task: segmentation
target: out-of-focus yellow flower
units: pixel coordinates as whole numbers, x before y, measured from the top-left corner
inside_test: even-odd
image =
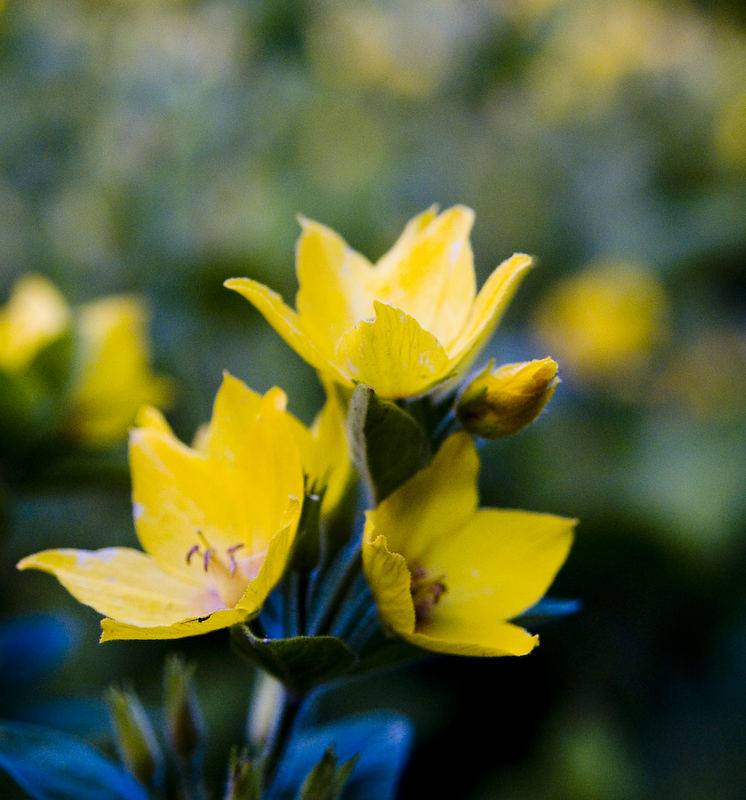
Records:
[[[297,245],[297,271],[300,287],[296,298],[297,312],[287,306],[276,292],[251,279],[230,279],[225,284],[251,301],[289,345],[316,369],[342,385],[367,384],[382,398],[396,399],[421,395],[466,370],[487,340],[532,261],[528,255],[516,254],[504,262],[493,272],[477,296],[469,236],[474,218],[473,210],[457,205],[439,214],[434,207],[412,219],[394,246],[374,265],[349,247],[340,236],[319,223],[301,219],[303,231]]]
[[[145,552],[125,547],[111,547],[96,551],[61,549],[44,551],[21,560],[19,569],[36,568],[53,574],[79,600],[107,616],[102,622],[102,640],[178,638],[208,632],[238,623],[258,612],[270,590],[281,577],[291,550],[299,517],[304,488],[300,453],[285,412],[286,398],[281,389],[271,389],[262,399],[255,415],[235,414],[235,384],[227,379],[218,393],[203,453],[186,446],[176,439],[162,415],[153,408],[144,408],[130,437],[130,457],[133,485],[133,513],[137,534]]]
[[[462,424],[469,432],[485,438],[496,438],[511,435],[518,432],[535,420],[551,398],[559,381],[556,362],[548,357],[543,359],[504,365],[493,371],[494,361],[479,375],[471,381],[459,399],[457,407],[457,415]]]
[[[568,371],[574,373],[583,381],[616,387],[638,376],[647,365],[656,347],[665,336],[667,325],[667,303],[663,288],[649,271],[626,262],[610,262],[593,265],[580,273],[562,280],[545,296],[537,308],[536,329],[540,343],[557,355],[558,359]]]
[[[473,440],[463,431],[448,438],[431,463],[367,514],[362,553],[365,573],[383,622],[405,640],[429,650],[476,656],[522,655],[532,651],[539,638],[508,621],[530,608],[543,596],[566,557],[571,544],[575,521],[547,514],[510,510],[478,509],[477,482],[479,463]]]
[[[287,420],[301,454],[301,458],[309,490],[318,491],[324,490],[322,505],[322,515],[327,516],[333,513],[341,500],[352,477],[352,466],[346,434],[346,421],[339,397],[333,385],[326,382],[327,400],[309,429],[290,412],[286,412]],[[228,373],[224,373],[223,384],[220,395],[223,413],[237,417],[252,417],[258,413],[263,401],[262,396]],[[212,422],[201,429],[193,445],[197,450],[205,451],[210,440],[212,428],[217,424],[215,416]]]
[[[166,378],[154,375],[150,369],[146,310],[141,300],[133,296],[108,296],[85,304],[77,312],[76,324],[81,341],[81,371],[72,388],[70,426],[80,440],[96,446],[105,446],[124,438],[139,408],[145,404],[164,405],[168,403],[172,391],[171,382]]]
[[[18,280],[14,286],[7,304],[0,311],[0,367],[10,371],[20,370],[27,366],[41,348],[62,334],[68,327],[71,314],[70,309],[61,293],[46,279],[38,275],[28,275]]]

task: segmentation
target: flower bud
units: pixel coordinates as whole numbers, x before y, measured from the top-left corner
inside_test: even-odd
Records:
[[[118,751],[121,760],[131,774],[145,786],[153,786],[158,781],[162,766],[163,758],[155,734],[139,699],[132,691],[113,689],[109,690],[108,703]]]
[[[552,358],[547,358],[505,365],[492,372],[494,361],[469,384],[459,399],[457,409],[457,416],[466,430],[483,438],[498,438],[514,434],[535,420],[551,397],[559,381],[557,375],[558,365]]]
[[[166,737],[171,751],[187,763],[196,757],[201,749],[203,724],[201,711],[192,686],[193,665],[187,665],[179,656],[173,656],[166,662],[164,685],[165,683],[165,717]]]

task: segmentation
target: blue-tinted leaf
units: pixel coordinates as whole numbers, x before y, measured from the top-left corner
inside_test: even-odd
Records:
[[[514,620],[524,626],[533,627],[576,612],[582,608],[582,602],[574,599],[565,599],[545,597]]]
[[[35,800],[148,800],[148,793],[127,772],[83,740],[65,733],[29,724],[5,721],[0,723],[0,766]]]
[[[11,682],[32,682],[48,674],[58,666],[75,646],[79,638],[79,629],[73,618],[44,614],[36,614],[25,617],[13,619],[0,624],[0,681],[4,687]]]
[[[342,793],[342,800],[390,800],[394,796],[411,747],[413,733],[411,723],[404,717],[396,713],[380,711],[348,718],[329,724],[300,730],[291,740],[278,769],[277,782],[271,794],[271,800],[293,800],[305,779],[331,745],[338,762],[345,762],[359,754],[359,758]]]

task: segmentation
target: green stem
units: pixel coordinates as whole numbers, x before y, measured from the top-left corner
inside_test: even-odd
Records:
[[[270,789],[275,779],[277,770],[283,753],[287,745],[294,726],[303,705],[304,695],[292,694],[285,689],[282,703],[275,719],[274,726],[266,745],[262,762],[263,768],[263,784],[266,792]]]

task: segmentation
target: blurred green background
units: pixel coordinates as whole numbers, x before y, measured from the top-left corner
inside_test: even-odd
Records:
[[[371,259],[384,254],[409,218],[432,204],[466,203],[478,212],[472,241],[480,280],[513,251],[533,252],[539,259],[485,354],[501,363],[552,354],[559,361],[563,382],[540,420],[517,437],[483,446],[482,502],[580,517],[577,543],[551,594],[582,599],[584,611],[542,630],[542,646],[527,658],[490,660],[433,659],[329,698],[329,710],[398,707],[416,721],[417,744],[399,796],[451,796],[473,800],[673,798],[685,800],[742,798],[746,745],[746,480],[746,16],[738,2],[669,2],[654,0],[452,0],[348,3],[341,0],[163,0],[8,0],[0,23],[0,300],[18,276],[31,271],[48,275],[75,304],[109,293],[138,292],[149,301],[155,365],[176,380],[177,394],[168,418],[186,441],[208,414],[224,367],[262,392],[275,383],[287,389],[292,410],[309,422],[323,397],[315,376],[245,301],[221,286],[229,276],[255,277],[292,299],[298,212],[328,224]],[[173,648],[198,661],[197,681],[213,737],[207,763],[220,771],[229,744],[240,740],[250,687],[245,665],[227,651],[227,633],[174,643],[97,643],[98,616],[75,602],[47,575],[15,573],[18,558],[45,547],[134,544],[126,472],[114,470],[83,481],[58,479],[18,486],[8,474],[0,554],[0,619],[12,620],[33,611],[59,610],[78,644],[61,669],[43,683],[0,690],[0,715],[65,727],[110,748],[100,697],[108,684],[129,681],[151,703],[159,700],[162,657]]]

